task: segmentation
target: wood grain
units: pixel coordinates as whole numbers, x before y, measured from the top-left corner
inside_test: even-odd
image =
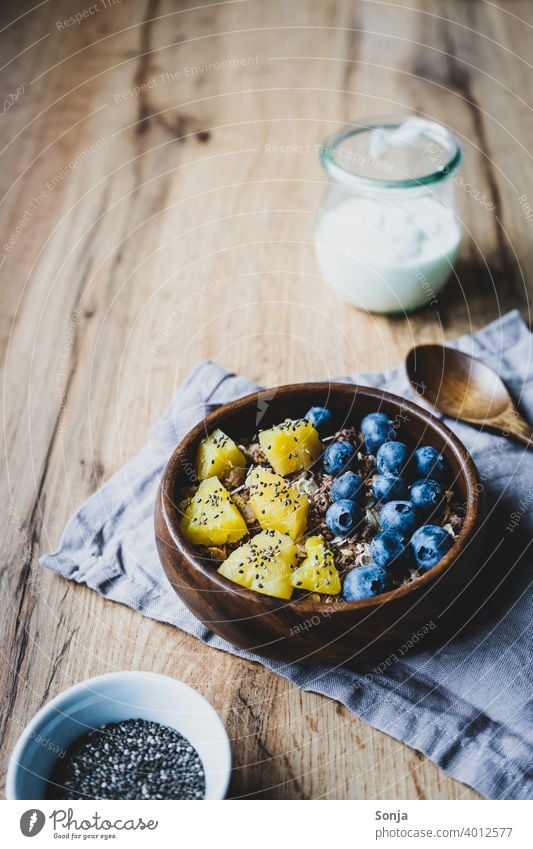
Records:
[[[217,2],[110,2],[78,23],[62,24],[84,4],[23,1],[2,4],[2,98],[25,88],[1,116],[0,225],[2,234],[1,271],[0,363],[3,371],[4,517],[2,524],[2,773],[20,729],[45,700],[84,677],[116,669],[138,668],[169,673],[199,688],[223,714],[234,738],[233,796],[269,798],[476,798],[475,792],[451,780],[421,756],[357,720],[332,701],[294,689],[261,668],[212,651],[174,629],[146,620],[37,568],[38,554],[53,549],[71,512],[145,442],[150,424],[162,413],[174,389],[198,360],[209,356],[268,385],[393,366],[415,342],[440,342],[482,324],[517,305],[528,318],[528,280],[533,262],[533,243],[526,205],[533,197],[529,144],[533,119],[528,107],[531,5],[512,0],[503,7],[486,2],[360,2],[324,0]],[[324,186],[315,146],[352,116],[400,111],[414,109],[449,124],[465,143],[464,187],[459,190],[467,232],[455,278],[438,304],[405,320],[365,315],[339,303],[321,283],[312,249],[312,233]]]

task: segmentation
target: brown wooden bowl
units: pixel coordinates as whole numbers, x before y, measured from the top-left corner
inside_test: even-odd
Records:
[[[172,586],[191,612],[210,629],[231,643],[260,655],[289,662],[357,665],[372,660],[387,658],[413,638],[412,643],[422,642],[440,626],[449,610],[459,611],[458,600],[472,598],[467,587],[472,578],[479,553],[481,517],[478,473],[468,451],[448,428],[424,409],[402,398],[373,388],[339,383],[308,383],[284,386],[255,393],[221,407],[195,426],[176,448],[163,473],[156,505],[155,528],[159,556]],[[178,505],[182,488],[193,481],[196,452],[201,438],[219,426],[237,441],[248,440],[261,428],[269,427],[288,417],[300,418],[312,405],[327,406],[334,416],[336,426],[357,425],[366,413],[382,410],[393,419],[399,437],[409,445],[431,444],[443,452],[453,472],[455,491],[466,508],[466,519],[453,547],[437,566],[415,581],[369,599],[331,604],[304,599],[286,601],[262,595],[241,587],[218,574],[212,562],[202,557],[180,532]],[[417,639],[412,637],[418,630],[423,634]]]

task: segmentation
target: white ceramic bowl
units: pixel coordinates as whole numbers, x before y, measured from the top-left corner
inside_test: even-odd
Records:
[[[84,681],[67,690],[45,705],[30,722],[18,740],[10,760],[6,783],[6,798],[14,800],[44,800],[48,776],[61,753],[77,739],[92,730],[108,723],[131,719],[143,719],[157,722],[174,728],[191,742],[200,756],[206,775],[206,800],[224,800],[229,782],[231,767],[231,750],[225,727],[213,707],[196,691],[185,684],[167,676],[141,671],[125,671],[103,675]]]

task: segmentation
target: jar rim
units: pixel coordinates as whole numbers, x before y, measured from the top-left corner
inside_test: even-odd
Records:
[[[463,157],[462,147],[456,136],[444,126],[437,122],[424,119],[426,131],[430,130],[433,136],[449,154],[448,160],[437,168],[421,176],[403,179],[384,179],[357,174],[340,164],[335,158],[335,152],[341,143],[354,136],[379,129],[396,129],[414,115],[405,114],[393,116],[364,118],[343,127],[321,145],[319,156],[322,165],[327,174],[338,182],[355,188],[394,189],[408,189],[431,185],[450,178],[460,167]]]

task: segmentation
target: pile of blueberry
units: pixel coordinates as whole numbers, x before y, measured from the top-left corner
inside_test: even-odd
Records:
[[[396,440],[392,419],[378,411],[365,416],[360,425],[367,452],[376,458],[376,473],[371,484],[372,492],[379,506],[380,532],[371,540],[370,547],[373,564],[352,569],[344,579],[343,594],[345,600],[352,601],[370,597],[388,591],[411,564],[422,574],[437,565],[453,544],[453,536],[440,525],[428,523],[445,500],[443,482],[448,474],[443,454],[431,446],[422,446],[412,453],[403,442]],[[331,503],[324,518],[328,529],[334,536],[349,537],[363,520],[366,511],[362,505],[365,489],[363,478],[353,470],[357,461],[356,448],[348,441],[336,440],[326,447],[323,458],[324,472],[334,478],[330,490]],[[314,407],[306,416],[322,433],[332,421],[331,413],[327,409]]]

